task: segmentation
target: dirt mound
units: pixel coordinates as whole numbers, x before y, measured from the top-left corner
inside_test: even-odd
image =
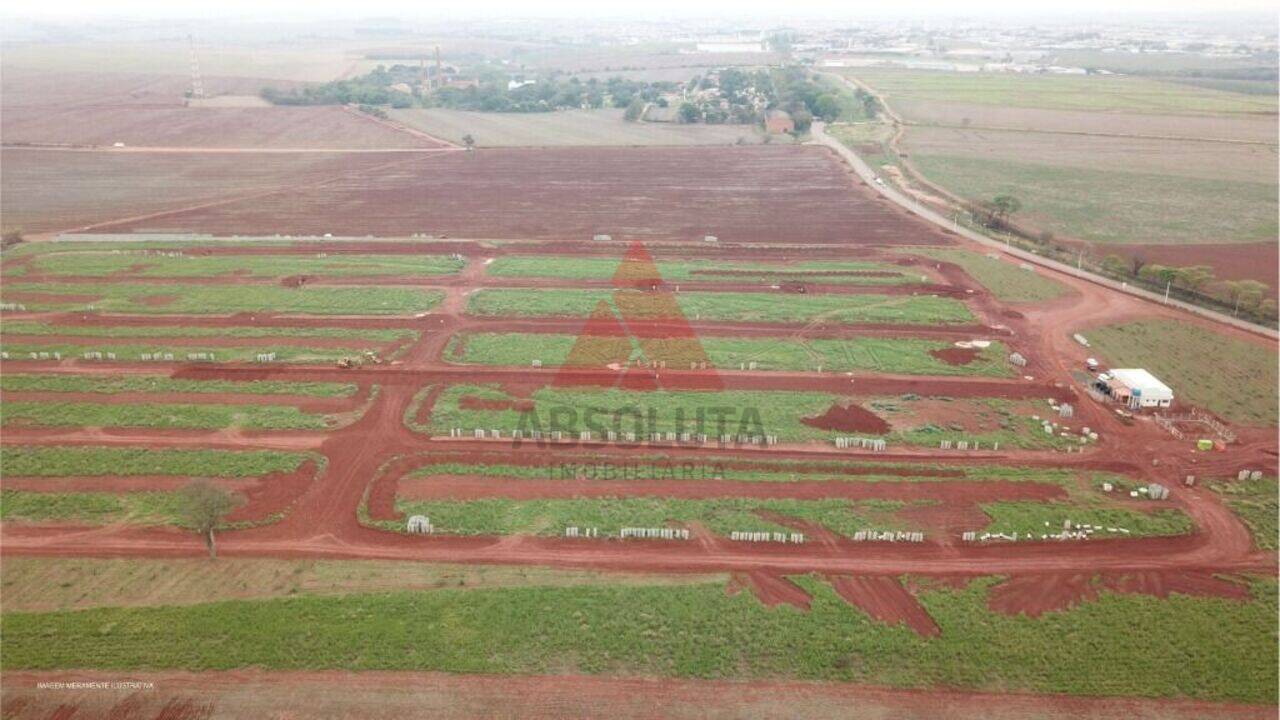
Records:
[[[816,417],[803,418],[802,422],[811,427],[827,430],[858,433],[885,434],[891,429],[887,421],[862,407],[854,404],[842,405],[832,405],[824,414]]]
[[[988,607],[993,611],[1008,615],[1024,614],[1030,617],[1038,617],[1046,612],[1063,610],[1084,602],[1096,599],[1098,590],[1092,573],[1065,573],[1059,574],[1014,576],[991,589],[988,598]]]
[[[942,349],[936,349],[929,352],[931,356],[953,366],[960,366],[967,365],[974,361],[979,355],[979,351],[974,348],[949,347]]]
[[[937,636],[942,633],[936,622],[895,576],[833,576],[829,579],[837,593],[846,601],[862,610],[875,619],[890,625],[903,623],[922,636]]]

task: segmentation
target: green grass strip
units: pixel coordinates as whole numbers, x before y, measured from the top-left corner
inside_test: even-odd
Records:
[[[727,596],[723,585],[543,587],[474,590],[453,589],[210,603],[192,606],[130,607],[31,613],[6,612],[0,620],[5,643],[3,670],[97,669],[115,671],[179,669],[198,672],[256,667],[271,670],[400,670],[511,674],[574,674],[747,680],[774,679],[851,682],[910,688],[938,687],[1098,696],[1177,697],[1274,705],[1277,698],[1276,579],[1254,579],[1251,602],[1174,595],[1166,599],[1102,592],[1097,600],[1035,618],[994,614],[986,605],[993,579],[978,580],[961,589],[922,590],[919,600],[942,629],[939,637],[923,638],[907,628],[879,623],[841,599],[818,578],[800,577],[795,580],[814,596],[810,610],[764,606],[748,592]]]
[[[24,446],[0,445],[0,473],[6,476],[56,477],[61,476],[130,476],[155,475],[222,477],[251,477],[280,472],[292,472],[313,455],[261,450],[250,451],[80,446]]]

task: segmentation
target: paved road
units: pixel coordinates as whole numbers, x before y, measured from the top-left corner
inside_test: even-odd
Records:
[[[997,249],[1020,260],[1079,278],[1150,302],[1173,307],[1271,339],[1280,339],[1280,333],[1276,329],[1263,327],[1212,310],[1174,299],[1165,300],[1162,295],[1078,269],[1070,265],[1010,246],[956,224],[950,219],[915,201],[893,187],[877,182],[877,176],[870,166],[839,141],[826,134],[823,122],[814,122],[810,132],[814,140],[835,150],[854,170],[858,175],[885,197],[920,217],[977,243]]]

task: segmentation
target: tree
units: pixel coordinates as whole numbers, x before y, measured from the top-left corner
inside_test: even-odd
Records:
[[[1127,271],[1128,265],[1124,258],[1117,254],[1109,254],[1102,259],[1100,265],[1107,271],[1115,274],[1119,274]]]
[[[811,127],[813,119],[813,115],[806,110],[802,109],[798,109],[792,113],[792,118],[796,134],[807,132]]]
[[[624,120],[633,122],[638,121],[643,113],[645,105],[643,101],[638,98],[633,98],[627,106],[623,116]]]
[[[816,98],[811,109],[812,113],[816,116],[821,118],[825,121],[833,121],[840,115],[841,109],[835,95],[828,93],[824,93]]]
[[[1130,274],[1134,277],[1140,277],[1143,269],[1147,262],[1144,256],[1136,254],[1130,257]]]
[[[205,479],[195,479],[180,491],[181,511],[188,525],[204,538],[211,559],[217,559],[214,532],[224,519],[239,503],[238,499]]]
[[[1175,272],[1175,283],[1193,291],[1199,292],[1214,279],[1214,272],[1210,266],[1200,265],[1177,268]]]
[[[1245,280],[1231,281],[1226,284],[1228,295],[1237,312],[1242,307],[1248,310],[1257,309],[1262,303],[1268,289],[1266,284],[1256,280],[1246,279]]]
[[[992,206],[998,220],[1004,220],[1021,209],[1022,205],[1021,201],[1011,195],[1004,194],[993,197]]]
[[[699,115],[697,107],[688,102],[683,102],[678,108],[677,113],[679,122],[688,124],[697,122]]]
[[[475,142],[474,138],[470,134],[466,134],[462,137],[462,141],[467,150],[471,150],[474,148]]]

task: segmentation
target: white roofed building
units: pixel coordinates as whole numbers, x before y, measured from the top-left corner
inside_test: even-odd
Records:
[[[1170,407],[1174,397],[1171,389],[1145,369],[1135,368],[1133,369],[1114,369],[1109,371],[1107,385],[1112,397],[1134,409],[1162,407]]]

